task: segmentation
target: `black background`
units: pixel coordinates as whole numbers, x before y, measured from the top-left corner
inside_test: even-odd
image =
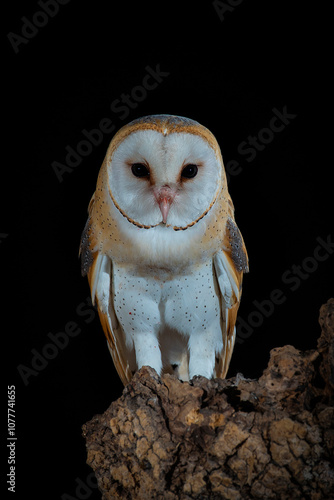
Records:
[[[301,349],[314,348],[319,331],[318,320],[319,307],[332,295],[333,254],[324,261],[292,290],[293,285],[282,281],[283,274],[313,255],[319,237],[326,240],[332,229],[330,161],[323,159],[326,100],[325,85],[328,76],[325,46],[324,11],[301,2],[275,1],[242,1],[220,18],[212,2],[176,2],[115,5],[111,2],[71,0],[25,44],[20,44],[16,54],[6,35],[10,32],[21,35],[24,15],[29,21],[41,9],[36,1],[12,2],[5,25],[5,89],[2,94],[6,137],[2,168],[0,246],[3,280],[2,337],[6,339],[3,360],[6,366],[6,379],[2,398],[6,399],[6,385],[16,385],[16,433],[16,498],[59,499],[66,493],[78,499],[77,478],[85,482],[92,470],[85,464],[86,450],[80,427],[95,414],[103,412],[122,392],[122,386],[114,369],[97,316],[89,305],[87,316],[80,315],[78,310],[89,295],[88,280],[81,278],[78,251],[80,236],[86,220],[88,203],[94,191],[98,172],[113,134],[104,134],[102,142],[59,182],[51,164],[55,161],[65,164],[66,146],[74,148],[85,138],[82,131],[96,129],[103,118],[111,118],[116,130],[132,119],[148,114],[165,113],[191,117],[208,127],[220,143],[225,163],[237,159],[243,171],[230,179],[229,187],[236,210],[236,219],[246,243],[250,260],[250,274],[245,277],[240,317],[246,321],[255,309],[254,301],[268,300],[273,289],[279,289],[287,299],[236,345],[229,375],[241,372],[248,377],[258,377],[267,363],[271,348],[289,343]],[[16,368],[20,365],[31,367],[32,348],[41,353],[50,340],[48,334],[62,332],[69,321],[76,322],[81,331],[44,368],[29,377],[26,386]],[[274,109],[282,110],[297,116],[250,162],[237,150],[240,143],[269,125]],[[154,69],[158,66],[168,76],[128,113],[126,120],[110,109],[111,103],[141,84],[149,66]],[[98,491],[93,489],[89,499],[101,498]]]

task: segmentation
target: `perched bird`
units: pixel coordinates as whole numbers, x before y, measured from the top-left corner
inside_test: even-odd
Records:
[[[111,141],[98,176],[96,190],[89,204],[89,216],[81,238],[82,275],[88,275],[92,299],[97,308],[115,366],[124,386],[130,381],[134,373],[144,365],[149,365],[159,373],[174,373],[185,382],[196,375],[225,378],[235,342],[235,323],[240,300],[243,273],[248,271],[248,258],[243,239],[234,219],[234,208],[227,187],[226,177],[219,145],[211,132],[194,120],[172,115],[151,115],[133,121],[121,128]]]

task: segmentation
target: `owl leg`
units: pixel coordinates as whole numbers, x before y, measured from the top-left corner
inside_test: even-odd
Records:
[[[133,340],[135,348],[136,359],[138,370],[143,366],[149,366],[156,370],[156,372],[161,376],[162,366],[162,361],[160,348],[158,339],[154,332],[137,332],[133,337]]]
[[[197,375],[203,376],[207,378],[211,378],[214,376],[216,351],[217,351],[217,341],[215,333],[209,334],[206,331],[205,335],[197,334],[191,336],[188,343],[190,356],[189,359],[189,379],[191,379]]]

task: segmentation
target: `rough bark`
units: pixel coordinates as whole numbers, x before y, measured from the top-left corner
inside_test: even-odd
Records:
[[[316,349],[304,353],[289,345],[271,350],[268,366],[258,380],[245,379],[241,374],[226,380],[196,377],[189,383],[183,383],[168,374],[160,378],[152,368],[144,367],[138,372],[117,401],[113,402],[103,415],[98,415],[82,427],[88,454],[87,462],[95,472],[103,500],[118,499],[162,499],[166,500],[187,499],[294,499],[317,500],[334,498],[334,472],[333,468],[334,428],[334,298],[321,307],[319,320],[322,330]]]

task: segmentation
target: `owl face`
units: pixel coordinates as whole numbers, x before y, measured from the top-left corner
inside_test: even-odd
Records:
[[[155,130],[139,130],[128,135],[117,147],[108,166],[109,190],[112,198],[116,205],[126,217],[139,225],[150,226],[184,226],[190,224],[202,215],[214,201],[221,186],[222,176],[222,165],[214,150],[205,139],[196,134],[175,132],[168,134],[159,132]]]

